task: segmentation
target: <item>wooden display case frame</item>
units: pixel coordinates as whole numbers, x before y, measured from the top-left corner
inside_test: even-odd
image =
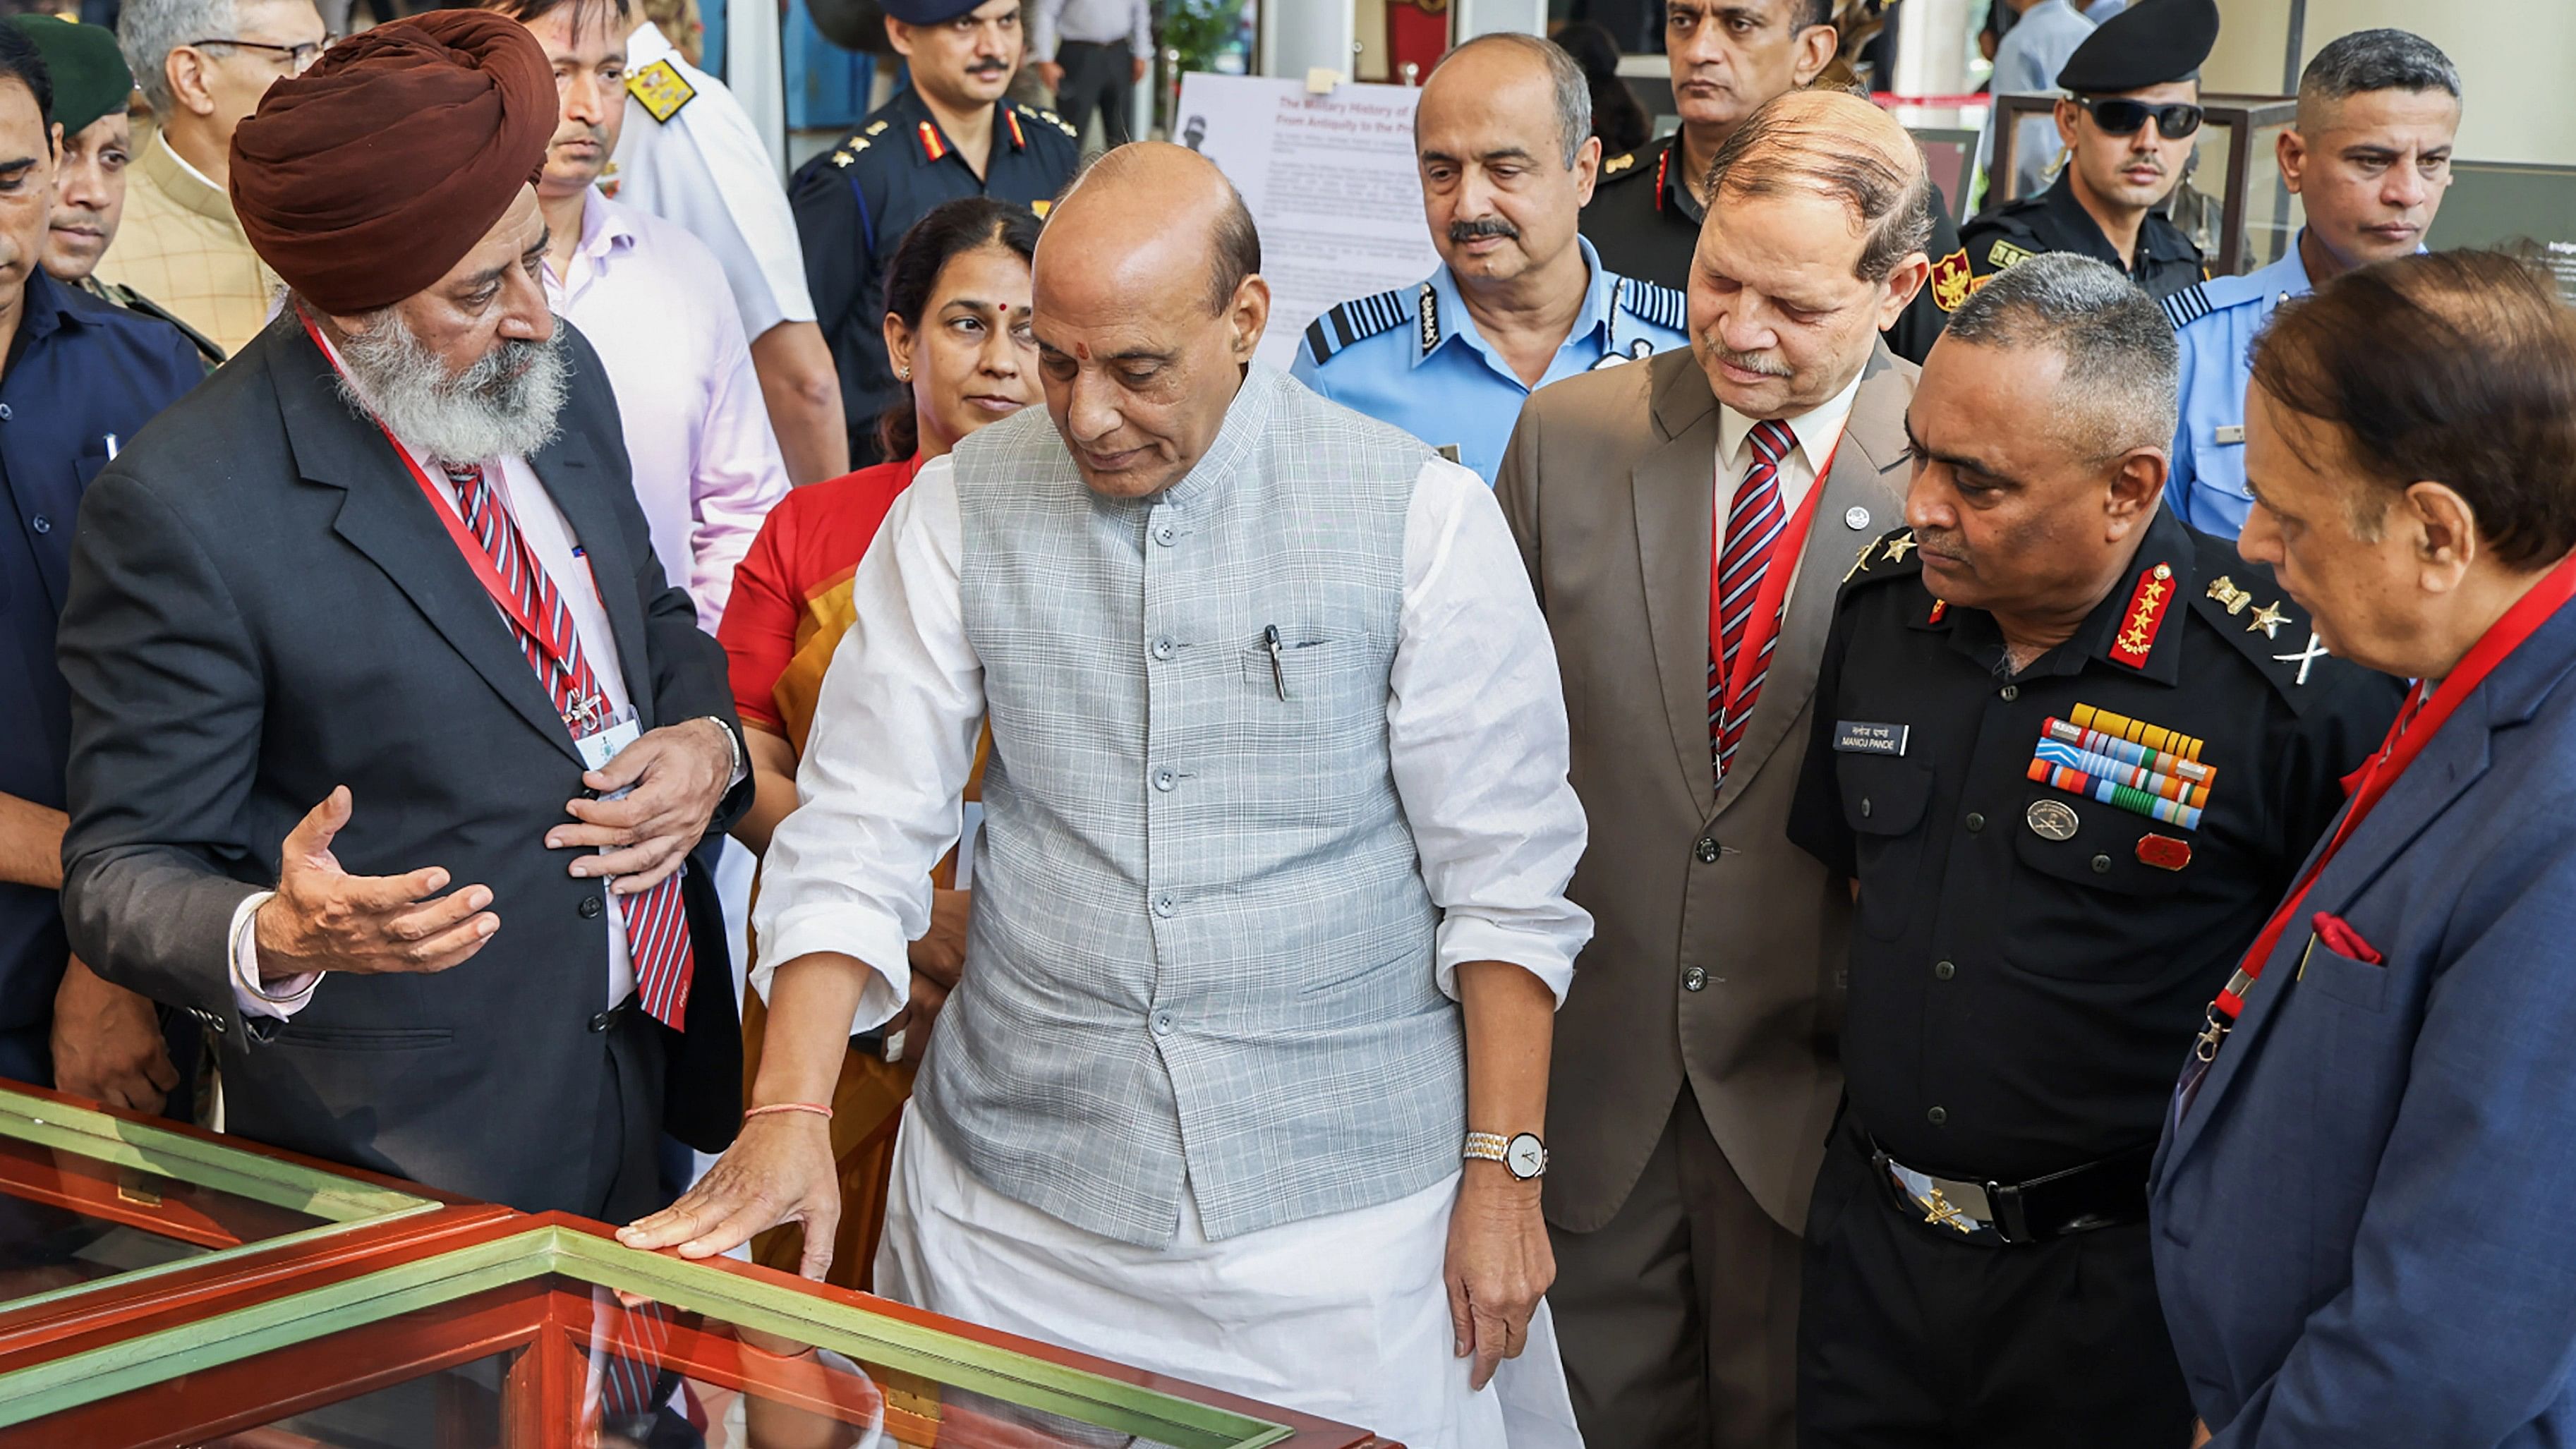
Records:
[[[1401,1449],[1363,1431],[730,1259],[695,1260],[624,1248],[605,1224],[463,1200],[44,1093],[0,1090],[0,1139],[57,1149],[53,1170],[0,1154],[0,1191],[196,1242],[212,1253],[0,1304],[0,1449],[140,1449],[213,1439],[501,1353],[514,1355],[500,1394],[505,1449],[574,1445],[599,1290],[672,1309],[654,1356],[696,1381],[854,1424],[875,1413],[908,1442],[958,1449],[1022,1449],[1042,1437],[940,1398],[942,1386],[1187,1449]],[[117,1189],[115,1169],[154,1173],[330,1221],[276,1237],[235,1242],[224,1226]],[[869,1365],[876,1379],[744,1345],[743,1331],[821,1348]]]

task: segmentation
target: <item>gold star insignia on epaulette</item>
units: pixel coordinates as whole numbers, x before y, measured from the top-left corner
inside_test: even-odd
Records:
[[[837,167],[846,168],[853,163],[854,158],[849,151],[835,151],[832,157],[833,164]]]
[[[887,129],[889,124],[886,120],[880,119],[868,126],[865,131],[865,135],[872,137],[882,133]]]
[[[2208,598],[2221,604],[2231,616],[2240,613],[2253,602],[2253,594],[2235,585],[2229,577],[2222,575],[2212,581],[2205,594]]]
[[[1634,165],[1636,158],[1632,151],[1613,158],[1604,164],[1603,175],[1614,175]]]
[[[2256,610],[2248,619],[2247,628],[2248,632],[2259,630],[2269,639],[2276,636],[2278,627],[2290,617],[2279,606],[2279,601],[2275,601]]]
[[[1891,562],[1901,562],[1909,552],[1917,547],[1910,530],[1885,541],[1884,556],[1885,560]]]

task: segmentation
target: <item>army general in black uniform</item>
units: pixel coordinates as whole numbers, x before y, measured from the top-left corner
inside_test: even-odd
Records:
[[[2217,36],[2220,22],[2215,0],[2157,0],[2123,11],[2098,27],[2068,59],[2057,80],[2070,97],[2057,101],[2056,120],[2070,159],[2053,184],[2034,195],[2001,204],[1973,218],[1962,233],[1968,261],[1977,278],[1989,277],[2033,255],[2069,251],[2119,267],[2146,291],[2160,299],[2206,279],[2203,254],[2187,235],[2156,210],[2181,183],[2202,120],[2197,75]]]
[[[1833,58],[1839,41],[1831,0],[1667,0],[1665,38],[1681,132],[1603,162],[1594,197],[1581,213],[1580,228],[1608,271],[1685,292],[1706,206],[1701,196],[1710,162],[1741,121],[1768,100],[1811,83]],[[1973,278],[1948,210],[1936,205],[1927,253],[1934,265],[1925,285],[1884,335],[1891,351],[1917,364],[1927,355],[1949,312],[1968,296]]]
[[[2160,308],[2105,263],[2053,254],[2005,271],[1960,309],[1924,370],[1908,414],[1914,466],[1904,530],[1865,547],[1844,588],[1824,656],[1790,838],[1858,885],[1842,1051],[1848,1095],[1816,1187],[1806,1234],[1798,1394],[1805,1448],[1975,1446],[1979,1449],[2181,1449],[2194,1418],[2156,1296],[2145,1217],[2147,1168],[2171,1091],[2204,1012],[2345,797],[2339,781],[2377,746],[2400,701],[2397,682],[2327,657],[2270,574],[2162,508],[2166,448],[2174,425],[2177,349]]]
[[[800,167],[789,185],[813,301],[838,369],[854,467],[877,461],[876,423],[886,408],[908,395],[891,370],[883,339],[883,272],[912,224],[943,201],[982,195],[1029,205],[1042,216],[1073,178],[1080,157],[1073,130],[1052,114],[1003,99],[1024,52],[1019,0],[883,0],[888,34],[910,65],[911,83],[831,148]]]

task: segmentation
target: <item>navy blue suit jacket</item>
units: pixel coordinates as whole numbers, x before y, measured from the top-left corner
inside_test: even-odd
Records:
[[[2470,695],[2328,865],[2249,996],[2245,1014],[2160,1151],[2151,1195],[2158,1283],[2180,1362],[2218,1449],[2252,1446],[2544,1446],[2576,1441],[2576,1238],[2568,1224],[2576,1206],[2576,605],[2561,610]],[[2375,966],[2310,943],[2313,912],[2341,915],[2386,962]]]

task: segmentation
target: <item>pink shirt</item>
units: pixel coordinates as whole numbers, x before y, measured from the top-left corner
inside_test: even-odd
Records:
[[[749,549],[769,508],[786,495],[789,485],[732,298],[714,254],[683,228],[593,193],[586,197],[582,235],[566,276],[546,266],[547,293],[554,310],[581,330],[601,356],[619,405],[635,489],[666,574],[691,594],[702,627],[712,633],[729,596],[735,566]]]

